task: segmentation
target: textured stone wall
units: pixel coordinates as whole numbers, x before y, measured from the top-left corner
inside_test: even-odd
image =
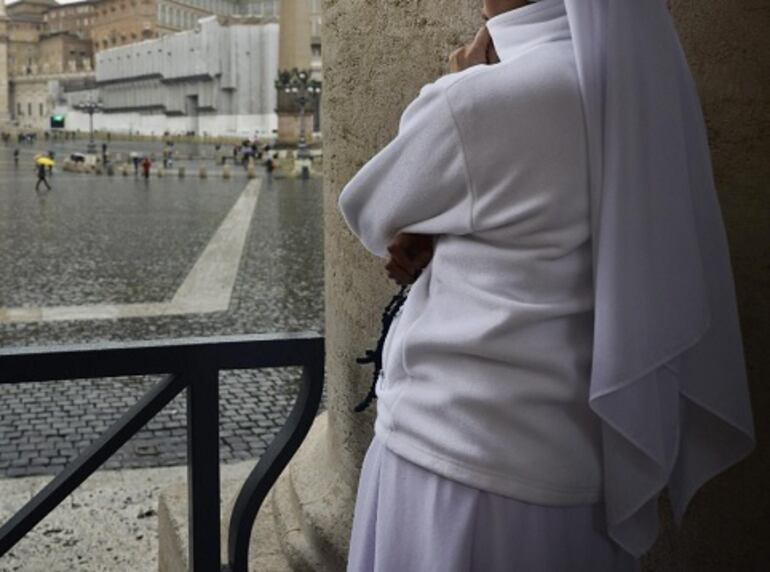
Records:
[[[339,472],[352,483],[356,482],[363,455],[371,439],[375,404],[363,415],[350,412],[367,393],[371,379],[371,366],[356,365],[355,358],[374,348],[380,333],[382,309],[399,287],[387,278],[384,262],[368,253],[347,228],[337,206],[340,190],[363,164],[395,136],[400,116],[407,104],[416,97],[421,86],[447,72],[446,59],[453,48],[473,38],[475,25],[481,26],[480,5],[460,0],[373,2],[362,0],[328,0],[324,3],[323,58],[325,84],[322,99],[322,122],[324,126],[324,160],[327,366],[330,379],[329,420],[333,445],[346,469]]]
[[[0,122],[6,122],[10,114],[9,88],[8,81],[9,72],[8,59],[8,20],[5,13],[5,9],[4,0],[0,0]]]
[[[696,76],[708,122],[718,189],[731,249],[759,439],[759,450],[751,459],[709,483],[693,501],[681,532],[671,531],[667,510],[663,535],[644,563],[647,570],[752,570],[770,562],[762,515],[770,513],[770,494],[763,478],[767,476],[768,395],[769,363],[766,350],[769,335],[770,305],[767,294],[770,285],[769,186],[770,174],[770,40],[767,2],[763,0],[671,0],[670,4],[687,53]],[[355,172],[396,134],[399,116],[423,85],[446,72],[446,58],[452,49],[472,39],[480,21],[481,0],[453,0],[373,2],[369,0],[325,0],[323,41],[325,83],[322,103],[325,149],[326,350],[329,391],[329,452],[336,471],[352,488],[357,482],[361,461],[372,436],[374,406],[365,414],[352,414],[351,409],[367,392],[372,368],[356,365],[355,358],[374,345],[379,334],[382,309],[397,287],[387,279],[383,261],[367,253],[347,228],[337,208],[338,193]]]

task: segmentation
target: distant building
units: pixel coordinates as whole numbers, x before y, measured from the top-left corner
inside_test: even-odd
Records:
[[[85,40],[90,40],[94,19],[97,4],[97,0],[85,0],[77,2],[52,6],[43,14],[44,32],[49,33],[66,32],[71,33]]]
[[[192,29],[200,18],[212,15],[231,16],[240,15],[279,16],[280,0],[97,0],[93,28],[94,52],[160,37],[181,31]]]
[[[9,97],[8,50],[8,24],[9,20],[6,14],[4,0],[0,0],[0,124],[6,124],[10,118],[9,109]]]
[[[292,41],[286,44],[288,53],[283,56],[284,67],[310,68],[314,79],[321,79],[321,0],[84,0],[68,4],[58,4],[56,0],[22,0],[3,6],[4,0],[0,2],[8,16],[0,8],[0,124],[9,121],[20,127],[46,128],[54,108],[67,104],[66,93],[72,86],[95,82],[94,67],[95,55],[103,51],[157,39],[195,28],[198,19],[214,15],[229,17],[253,17],[276,21],[285,8],[289,19],[310,19],[309,25],[305,21],[287,23]],[[297,130],[296,109],[282,94],[269,113],[279,110],[285,130]],[[318,100],[307,111],[306,126],[319,130]],[[262,77],[259,91],[274,90],[275,75]],[[310,61],[306,56],[306,42],[310,42]],[[175,111],[169,111],[169,117],[174,117]]]
[[[21,0],[5,7],[7,18],[5,25],[7,31],[4,40],[6,54],[0,68],[5,67],[4,78],[8,87],[2,91],[8,95],[0,113],[5,112],[5,118],[21,127],[40,128],[46,127],[55,104],[56,83],[61,80],[81,79],[93,73],[93,54],[90,36],[91,16],[93,9],[93,2],[79,2],[67,5],[59,5],[53,0]],[[3,50],[0,46],[0,58]]]
[[[131,45],[101,51],[96,56],[96,83],[104,112],[94,117],[96,128],[113,131],[160,135],[167,133],[183,133],[251,136],[257,133],[269,135],[277,128],[276,93],[273,82],[278,70],[279,25],[275,18],[209,16],[201,20],[195,30],[183,32]],[[89,119],[83,113],[62,109],[56,112],[67,112],[68,127],[85,129]],[[69,92],[66,96],[69,109],[93,93]]]

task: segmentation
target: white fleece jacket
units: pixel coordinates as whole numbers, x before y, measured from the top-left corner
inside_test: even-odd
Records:
[[[566,17],[522,22],[514,10],[489,20],[488,27],[502,62],[475,66],[425,85],[403,113],[397,136],[360,169],[344,188],[337,203],[349,227],[370,253],[386,258],[388,245],[398,232],[437,234],[433,259],[413,285],[385,340],[382,373],[378,382],[376,433],[393,452],[427,469],[470,486],[530,502],[557,506],[597,502],[601,496],[601,442],[599,421],[587,405],[592,346],[593,302],[586,137],[572,44]]]

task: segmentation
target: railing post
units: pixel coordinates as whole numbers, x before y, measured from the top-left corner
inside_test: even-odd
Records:
[[[315,418],[322,396],[324,376],[324,349],[322,341],[308,348],[305,353],[302,374],[302,382],[294,405],[282,428],[274,438],[240,490],[231,514],[228,535],[228,572],[247,572],[250,540],[256,517],[269,492],[301,445]]]
[[[188,450],[189,570],[193,572],[217,572],[221,569],[220,512],[219,430],[219,395],[218,370],[204,366],[186,371],[189,381],[187,392],[187,436]]]

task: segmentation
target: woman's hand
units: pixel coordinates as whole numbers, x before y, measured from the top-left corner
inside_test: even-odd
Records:
[[[434,235],[407,233],[398,233],[387,248],[390,255],[385,267],[388,272],[388,276],[400,285],[411,284],[418,278],[422,269],[431,261],[434,250]]]
[[[485,24],[477,33],[474,39],[470,44],[461,47],[452,52],[449,57],[449,68],[451,74],[479,64],[494,64],[500,61],[495,50],[491,37]]]

